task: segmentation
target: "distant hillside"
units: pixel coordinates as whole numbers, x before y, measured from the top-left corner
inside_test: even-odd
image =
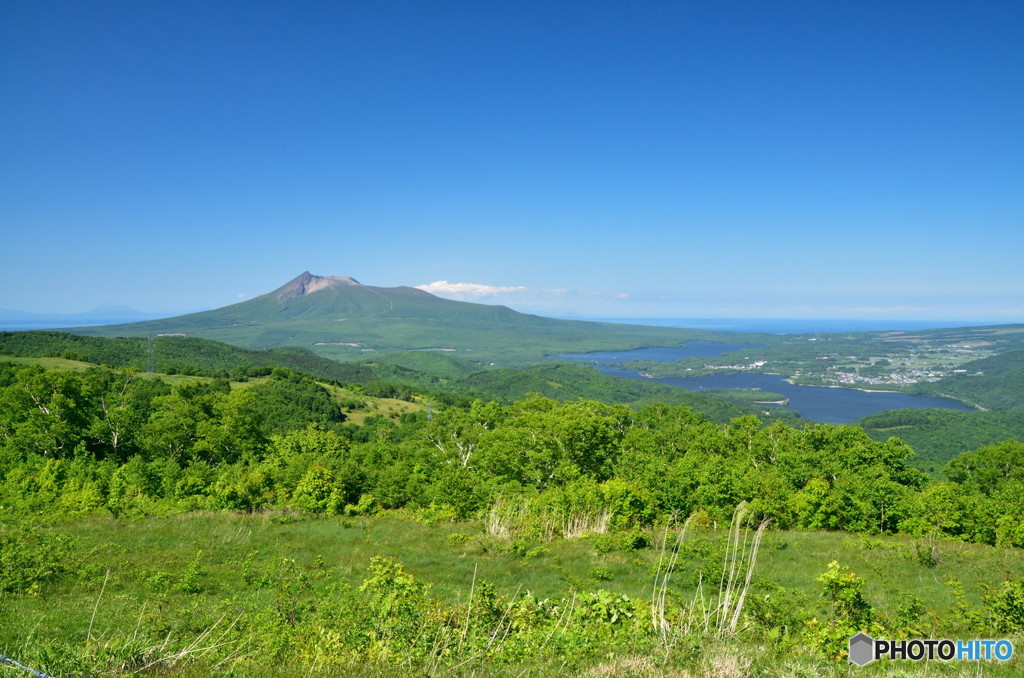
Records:
[[[741,334],[552,319],[520,313],[506,307],[446,300],[412,287],[383,288],[364,285],[350,277],[313,275],[306,272],[271,293],[223,308],[168,319],[68,330],[78,334],[107,337],[176,334],[211,339],[251,349],[297,346],[337,360],[356,361],[372,357],[374,353],[415,350],[443,350],[453,356],[483,363],[496,362],[506,365],[534,363],[548,354],[601,350],[619,350],[648,346],[673,346],[689,340],[738,340]]]
[[[154,337],[152,341],[152,359],[154,371],[167,374],[208,374],[218,372],[243,374],[263,368],[282,367],[306,374],[319,379],[344,383],[362,383],[375,377],[369,367],[360,365],[339,363],[302,349],[282,348],[263,351],[248,350],[205,339],[182,337]],[[0,355],[64,358],[119,368],[134,368],[145,372],[149,366],[149,340],[142,338],[111,338],[82,336],[53,331],[30,331],[26,332],[0,332]]]
[[[432,351],[409,351],[383,354],[375,357],[364,363],[376,367],[379,371],[386,365],[427,374],[443,379],[456,379],[487,370],[488,368],[474,362],[453,357],[448,353]]]
[[[733,418],[752,413],[752,409],[676,387],[655,382],[622,379],[603,374],[585,365],[552,364],[520,369],[500,369],[474,374],[457,381],[453,387],[468,392],[486,393],[506,401],[520,400],[533,392],[555,400],[595,400],[612,404],[622,403],[637,406],[654,402],[661,402],[673,405],[684,404],[702,413],[715,423],[724,423]]]
[[[1007,409],[1024,409],[1024,350],[1012,350],[995,356],[966,363],[961,366],[962,373],[936,382],[920,384],[916,392],[938,395],[950,396],[972,405],[986,409],[1002,410]]]
[[[654,401],[687,405],[720,423],[754,411],[748,406],[658,383],[620,379],[602,374],[586,366],[555,363],[528,368],[485,368],[442,354],[431,352],[395,353],[365,363],[339,363],[302,349],[284,348],[261,351],[245,349],[209,340],[184,337],[155,337],[152,342],[154,371],[161,373],[243,378],[267,373],[275,367],[288,369],[324,381],[363,386],[369,395],[407,398],[414,393],[428,394],[432,398],[455,402],[473,398],[512,401],[536,392],[556,400],[596,400],[612,404],[640,405]],[[87,337],[52,331],[0,332],[0,363],[4,356],[65,359],[112,367],[146,370],[149,362],[149,340],[140,338]]]
[[[965,346],[973,345],[984,346],[997,353],[1003,353],[1024,348],[1024,324],[1002,324],[995,325],[941,328],[908,332],[892,332],[874,333],[886,341],[896,340],[896,341],[912,343],[919,339],[935,342],[941,342],[950,346],[960,345]]]
[[[931,472],[940,470],[947,462],[963,452],[1011,439],[1024,440],[1024,410],[1010,410],[979,412],[962,412],[943,409],[902,409],[876,413],[851,423],[863,427],[866,433],[875,440],[884,441],[891,437],[899,437],[915,450],[917,457],[911,460],[915,466]]]

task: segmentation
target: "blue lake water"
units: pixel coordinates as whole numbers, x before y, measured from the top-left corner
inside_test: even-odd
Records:
[[[750,348],[750,345],[724,344],[709,342],[691,342],[685,347],[567,355],[558,358],[591,361],[596,369],[611,376],[639,380],[655,381],[695,391],[715,389],[757,389],[767,392],[780,394],[789,400],[788,407],[797,411],[806,419],[826,423],[847,423],[877,412],[894,409],[938,408],[967,411],[971,408],[953,399],[910,395],[890,392],[864,391],[854,389],[793,385],[778,375],[754,373],[721,374],[698,377],[668,377],[652,378],[641,376],[640,371],[620,368],[613,364],[632,360],[657,360],[667,362],[694,356],[714,357],[726,352]]]
[[[756,345],[693,341],[679,347],[656,347],[614,352],[598,352],[558,355],[553,358],[578,360],[606,364],[612,364],[635,360],[646,360],[662,362],[673,362],[688,357],[717,357],[725,353],[750,348],[756,348]]]

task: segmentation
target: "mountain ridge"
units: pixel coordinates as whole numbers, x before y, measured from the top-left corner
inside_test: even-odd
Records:
[[[172,333],[211,339],[251,349],[298,346],[336,360],[361,360],[376,352],[415,350],[443,350],[471,360],[509,365],[535,363],[548,355],[599,350],[623,350],[648,346],[674,346],[689,340],[735,339],[736,333],[556,319],[522,313],[505,306],[447,300],[412,286],[378,287],[364,284],[350,276],[319,276],[306,271],[271,292],[226,307],[163,319],[103,326],[70,328],[65,331],[92,336],[142,336]]]
[[[272,296],[282,299],[288,299],[313,293],[340,285],[362,285],[351,276],[321,276],[313,275],[308,270],[304,272],[284,285],[262,296]]]

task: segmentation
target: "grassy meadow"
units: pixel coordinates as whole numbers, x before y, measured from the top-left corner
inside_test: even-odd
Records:
[[[1007,664],[879,662],[860,669],[810,646],[806,629],[828,621],[832,605],[817,580],[833,560],[865,583],[863,595],[881,626],[892,630],[908,619],[919,628],[908,637],[964,637],[965,610],[978,608],[985,587],[1024,577],[1024,551],[947,541],[924,542],[901,536],[866,536],[836,532],[768,530],[760,543],[741,623],[736,628],[716,631],[701,613],[717,605],[728,532],[711,525],[689,528],[675,551],[677,561],[666,586],[663,572],[678,530],[659,528],[644,534],[639,548],[615,548],[608,534],[546,540],[495,536],[487,521],[449,522],[401,512],[365,517],[316,517],[284,512],[246,513],[205,512],[128,520],[96,515],[34,525],[34,533],[63,539],[59,565],[39,559],[35,566],[61,571],[20,592],[0,593],[0,653],[56,676],[156,673],[163,675],[379,675],[550,675],[931,675],[1020,675],[1023,665],[1018,657]],[[362,640],[375,650],[353,654],[337,637],[339,625],[354,624],[352,605],[371,609],[369,625],[396,624],[391,636],[370,629]],[[517,659],[512,641],[498,636],[532,631],[514,615],[546,609],[550,619],[532,630],[548,643],[536,648],[532,635],[522,642],[534,650]],[[571,607],[599,606],[600,601],[622,609],[623,619],[599,627],[585,614],[570,634]],[[397,563],[383,610],[370,585],[375,556]],[[652,633],[652,597],[663,592],[668,600],[670,632]],[[409,613],[421,639],[403,641],[396,617]],[[423,614],[402,610],[401,590],[414,591]],[[480,637],[463,651],[452,638],[471,636],[480,616]],[[8,665],[0,675],[28,675]],[[922,608],[908,615],[910,600],[920,601]],[[0,534],[12,535],[18,528],[8,524]],[[587,644],[604,643],[599,653]],[[444,629],[453,637],[440,642]]]
[[[1019,654],[1008,662],[880,662],[853,668],[845,656],[848,638],[861,631],[881,639],[1007,639],[1024,648],[1023,446],[1012,440],[967,452],[948,464],[946,481],[929,480],[906,464],[914,452],[897,439],[876,441],[854,426],[771,424],[744,413],[737,397],[711,412],[659,403],[636,408],[572,399],[564,387],[604,390],[587,367],[559,365],[461,375],[464,364],[432,353],[402,355],[394,364],[360,365],[365,381],[338,382],[313,354],[248,352],[194,339],[166,343],[181,355],[160,374],[94,367],[77,358],[115,355],[128,340],[70,339],[65,335],[5,338],[22,353],[53,353],[64,357],[20,355],[0,364],[0,675],[53,676],[493,676],[1020,676],[1024,670]],[[451,399],[372,377],[430,363],[479,386],[501,387],[504,402]],[[315,368],[317,377],[276,363],[293,359]],[[903,426],[902,414],[876,420],[881,429]],[[520,399],[522,390],[553,390]]]

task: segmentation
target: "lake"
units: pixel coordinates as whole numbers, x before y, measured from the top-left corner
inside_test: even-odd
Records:
[[[630,379],[655,381],[695,391],[715,389],[756,389],[781,395],[789,399],[788,407],[799,412],[803,418],[824,423],[846,423],[884,410],[901,409],[939,408],[972,412],[970,407],[953,399],[911,395],[900,393],[813,386],[793,385],[779,375],[755,373],[724,374],[685,378],[681,377],[668,377],[652,378],[641,376],[640,371],[620,368],[613,364],[633,360],[650,360],[670,362],[686,357],[714,357],[726,352],[750,348],[754,346],[708,342],[691,342],[684,347],[670,348],[648,348],[628,351],[562,355],[556,358],[581,360],[594,363],[594,368],[611,376]]]
[[[689,357],[717,357],[728,352],[741,350],[747,348],[756,348],[760,345],[713,342],[691,341],[684,346],[676,347],[656,347],[614,352],[599,352],[568,354],[552,357],[559,359],[568,359],[607,364],[619,363],[634,360],[647,360],[661,362],[672,362]]]

